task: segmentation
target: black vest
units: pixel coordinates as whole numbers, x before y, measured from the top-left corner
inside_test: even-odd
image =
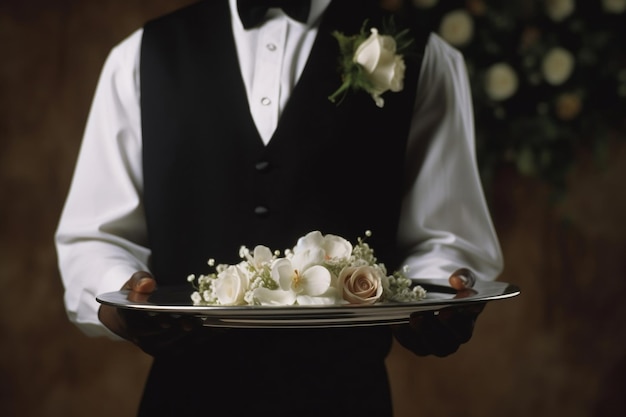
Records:
[[[341,84],[338,68],[339,48],[333,30],[356,35],[367,18],[376,26],[383,15],[372,0],[333,1],[321,20],[319,33],[304,70],[289,99],[270,143],[265,147],[251,117],[237,58],[227,0],[211,0],[198,3],[145,25],[141,54],[141,94],[145,208],[152,258],[150,267],[160,285],[184,283],[187,274],[208,272],[207,259],[212,257],[221,263],[239,263],[239,247],[262,244],[281,251],[294,245],[297,238],[313,230],[337,234],[353,241],[369,229],[375,234],[370,241],[380,261],[393,270],[401,256],[395,244],[401,200],[403,195],[406,140],[414,106],[417,77],[427,33],[416,35],[416,59],[408,60],[404,91],[384,94],[385,106],[381,110],[365,92],[350,93],[339,106],[327,99]],[[198,410],[215,411],[219,415],[247,415],[252,412],[279,415],[390,415],[390,401],[384,363],[392,339],[388,327],[320,330],[232,330],[199,336],[187,354],[174,358],[157,358],[147,385],[142,409],[145,415],[194,415]],[[308,401],[301,396],[310,391],[321,396]],[[245,392],[238,404],[238,383]]]
[[[313,230],[340,235],[353,242],[368,229],[374,231],[370,243],[382,261],[392,270],[401,256],[395,244],[403,186],[406,140],[414,104],[419,60],[407,60],[405,87],[401,93],[386,93],[384,109],[378,108],[365,92],[351,93],[339,106],[330,102],[327,97],[342,83],[338,71],[339,43],[330,35],[335,29],[348,34],[358,33],[366,18],[375,23],[382,17],[357,1],[334,1],[324,15],[316,42],[300,79],[295,87],[269,144],[264,146],[251,117],[237,59],[230,21],[227,0],[204,1],[148,24],[144,33],[141,60],[141,92],[145,207],[152,258],[151,269],[161,284],[183,282],[188,273],[207,273],[206,261],[212,257],[220,263],[237,263],[239,246],[263,244],[274,250],[290,249],[299,237]],[[423,47],[426,35],[418,39],[418,50]]]

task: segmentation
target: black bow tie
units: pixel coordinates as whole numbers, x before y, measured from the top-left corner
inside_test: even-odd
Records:
[[[311,0],[237,0],[237,6],[239,15],[245,29],[249,29],[258,25],[262,22],[269,8],[280,8],[289,16],[293,19],[304,23],[307,21],[311,4]]]

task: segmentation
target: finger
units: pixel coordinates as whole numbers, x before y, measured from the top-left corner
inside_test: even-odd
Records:
[[[123,290],[124,289],[130,290],[134,292],[144,294],[148,294],[152,292],[156,289],[156,281],[150,273],[145,271],[139,271],[134,273],[124,286]]]
[[[472,288],[476,282],[476,278],[473,272],[467,268],[459,268],[450,275],[449,280],[451,287],[457,290],[462,290]]]

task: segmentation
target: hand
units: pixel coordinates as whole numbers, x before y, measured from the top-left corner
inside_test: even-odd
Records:
[[[484,308],[485,303],[478,303],[462,307],[450,307],[434,312],[417,312],[411,315],[409,325],[403,326],[395,326],[393,330],[397,340],[404,346],[420,356],[433,355],[441,357],[447,356],[457,351],[460,346],[471,339],[476,319]],[[477,294],[472,288],[476,282],[476,278],[472,271],[467,268],[461,268],[454,271],[449,278],[450,286],[456,290],[455,299],[464,298]]]
[[[456,352],[462,344],[466,343],[471,339],[477,318],[484,308],[484,302],[460,307],[448,307],[437,311],[417,312],[411,315],[409,324],[394,326],[393,331],[396,338],[402,345],[416,354],[422,356],[432,355],[440,357],[444,357]]]
[[[102,305],[99,310],[99,318],[102,323],[113,332],[123,338],[130,341],[149,354],[155,356],[162,353],[172,353],[189,334],[195,329],[202,326],[199,318],[184,316],[174,316],[167,314],[156,314],[117,308],[110,306]],[[145,301],[156,288],[156,281],[149,272],[140,271],[133,274],[131,278],[123,285],[122,290],[129,290],[128,299],[132,301]]]

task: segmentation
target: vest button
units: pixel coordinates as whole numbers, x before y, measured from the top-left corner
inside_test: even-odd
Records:
[[[271,164],[267,161],[263,160],[255,163],[255,169],[259,172],[265,172],[269,171],[270,165]]]
[[[269,213],[269,209],[265,206],[257,206],[256,208],[255,206],[254,213],[259,217],[267,217]]]

